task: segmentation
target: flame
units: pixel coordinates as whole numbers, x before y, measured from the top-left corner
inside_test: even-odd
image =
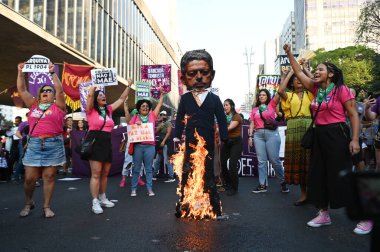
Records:
[[[215,219],[216,215],[213,211],[210,201],[209,194],[204,192],[204,184],[205,160],[208,153],[205,147],[205,140],[195,131],[194,135],[197,140],[197,145],[190,144],[190,147],[194,149],[194,151],[190,156],[190,161],[193,165],[184,189],[183,201],[181,203],[182,208],[181,211],[181,217],[187,217],[195,219],[201,219],[208,218]],[[177,193],[181,198],[182,171],[184,156],[185,144],[182,144],[179,149],[178,153],[172,156],[172,161],[174,170],[179,176],[179,183],[177,189]]]

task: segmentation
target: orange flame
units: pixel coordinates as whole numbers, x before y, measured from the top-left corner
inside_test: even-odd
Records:
[[[208,218],[215,219],[216,215],[213,211],[212,207],[210,203],[209,194],[204,192],[204,184],[205,160],[208,153],[205,147],[205,140],[195,131],[194,135],[197,140],[197,145],[190,145],[195,151],[190,156],[192,167],[191,171],[184,189],[184,196],[181,205],[187,209],[181,209],[181,217],[187,217],[195,219],[201,219]],[[174,170],[179,176],[179,182],[177,190],[177,193],[181,198],[182,170],[184,159],[184,144],[182,144],[178,153],[172,156],[172,161]]]

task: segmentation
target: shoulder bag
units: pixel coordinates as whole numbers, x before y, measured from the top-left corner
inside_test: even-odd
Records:
[[[278,128],[278,124],[277,121],[270,119],[265,119],[263,116],[261,111],[259,109],[260,116],[264,123],[264,128],[270,130],[276,130]]]
[[[85,137],[83,138],[77,147],[76,150],[80,156],[81,159],[84,160],[88,160],[88,159],[91,155],[93,151],[93,147],[96,141],[96,138],[90,139],[87,138],[88,134],[88,130],[87,129]],[[106,121],[106,117],[108,116],[105,116],[103,124],[100,130],[98,131],[100,131],[104,128]]]
[[[314,123],[319,111],[320,107],[322,103],[322,101],[318,106],[316,113],[314,117],[312,117],[312,121],[309,127],[305,133],[301,140],[301,146],[306,149],[312,149],[314,138]],[[312,116],[312,113],[311,114]]]

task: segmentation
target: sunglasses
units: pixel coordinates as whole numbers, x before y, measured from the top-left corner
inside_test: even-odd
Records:
[[[198,72],[203,76],[208,76],[211,72],[211,70],[207,69],[197,69],[199,70],[195,70],[186,72],[186,75],[190,77],[195,77],[198,73]]]
[[[41,93],[53,93],[53,90],[51,89],[43,89],[42,88]]]

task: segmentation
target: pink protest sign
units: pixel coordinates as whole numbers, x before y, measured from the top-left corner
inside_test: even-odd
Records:
[[[141,81],[143,82],[147,82],[151,83],[151,95],[154,99],[158,99],[160,95],[160,88],[163,87],[165,93],[167,93],[171,91],[171,65],[142,65],[141,68]]]

